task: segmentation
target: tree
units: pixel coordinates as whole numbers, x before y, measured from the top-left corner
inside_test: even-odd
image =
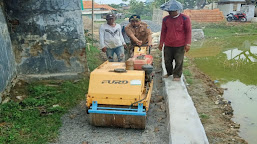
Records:
[[[129,2],[130,7],[129,11],[134,14],[141,15],[145,13],[145,7],[143,2],[141,1],[134,0],[130,0],[130,4]]]
[[[109,4],[109,6],[116,9],[120,8],[120,5],[116,4]]]

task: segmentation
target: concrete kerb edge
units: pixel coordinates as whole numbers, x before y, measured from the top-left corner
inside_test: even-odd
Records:
[[[164,90],[163,93],[165,97],[166,102],[164,103],[166,103],[167,119],[167,129],[169,133],[169,144],[172,144],[173,139],[172,138],[172,131],[171,133],[172,129],[172,124],[173,126],[175,125],[170,123],[172,123],[171,117],[170,114],[171,116],[171,111],[173,111],[169,108],[171,108],[170,103],[170,97],[168,95],[168,89],[166,85],[166,82],[164,82],[168,80],[164,79],[163,78],[164,84],[164,88],[163,86]],[[198,135],[201,137],[201,136],[203,137],[198,139],[198,140],[202,139],[202,141],[197,141],[203,144],[209,144],[205,131],[199,117],[198,117],[194,120],[197,121],[198,121],[198,127],[196,131],[201,131],[202,134]],[[185,78],[182,74],[181,81],[182,88],[183,86],[185,90],[186,91],[188,96],[191,102],[192,100],[189,94],[188,93],[185,83],[184,82]],[[196,109],[193,105],[192,107],[196,112],[197,113]],[[195,139],[190,142],[188,142],[188,144],[192,142],[193,141],[195,141]],[[193,102],[191,103],[193,104]],[[190,141],[190,138],[189,139]]]
[[[167,123],[166,121],[167,125],[167,130],[169,134],[169,144],[173,143],[172,142],[171,135],[170,122],[171,121],[170,118],[169,114],[170,116],[169,102],[167,93],[165,84],[164,82],[163,89],[163,94],[165,98],[165,105],[167,117]],[[162,81],[165,81],[163,79],[162,77]]]
[[[192,104],[192,110],[193,108],[197,115],[197,117],[195,121],[198,123],[198,132],[202,133],[201,134],[200,139],[203,141],[200,141],[196,140],[197,141],[203,144],[209,144],[208,139],[205,132],[204,128],[201,122],[195,107],[194,106],[192,99],[187,90],[187,88],[185,84],[185,78],[183,74],[182,73],[181,81],[181,85],[185,90],[186,94],[189,98]],[[172,121],[170,117],[171,113],[171,106],[168,94],[168,89],[166,85],[166,83],[167,79],[162,78],[162,79],[164,83],[163,89],[164,87],[163,93],[165,97],[166,103],[167,119],[168,117],[167,124],[167,129],[169,133],[169,144],[172,144],[172,134],[171,129],[172,125]],[[164,62],[164,55],[162,50],[162,63],[163,75],[167,74]],[[187,143],[191,143],[195,141],[193,138],[191,142],[185,142]]]

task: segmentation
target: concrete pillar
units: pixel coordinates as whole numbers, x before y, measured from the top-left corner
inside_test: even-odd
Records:
[[[5,17],[3,13],[2,5],[1,0],[0,1],[0,104],[2,100],[1,92],[3,92],[14,76],[15,74],[16,69],[15,66],[15,62],[14,55],[12,51],[12,47],[10,37],[7,26]]]
[[[17,69],[18,75],[22,75],[28,78],[46,78],[53,77],[72,78],[80,76],[81,73],[86,73],[88,70],[85,53],[85,42],[83,25],[81,13],[81,0],[29,0],[5,0],[6,9],[12,43],[15,55],[15,60],[17,64]]]

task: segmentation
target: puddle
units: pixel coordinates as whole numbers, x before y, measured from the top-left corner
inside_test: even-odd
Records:
[[[249,143],[250,144],[256,144],[257,142],[257,137],[256,139],[257,133],[257,116],[256,112],[257,106],[257,86],[255,85],[248,85],[248,86],[244,84],[239,81],[232,81],[234,82],[229,82],[225,84],[222,84],[221,87],[226,88],[228,88],[228,90],[224,91],[224,95],[223,96],[228,100],[232,102],[231,104],[234,110],[234,116],[233,121],[240,124],[240,136],[246,139]]]
[[[234,116],[233,121],[240,124],[240,131],[239,135],[246,140],[250,144],[257,144],[257,116],[256,112],[257,108],[257,46],[257,38],[253,36],[248,36],[246,37],[231,37],[224,40],[219,39],[213,40],[205,40],[200,44],[192,45],[191,51],[188,54],[188,56],[194,58],[195,63],[201,70],[207,74],[214,80],[222,87],[227,89],[224,93],[224,98],[232,102],[232,106],[234,110]]]

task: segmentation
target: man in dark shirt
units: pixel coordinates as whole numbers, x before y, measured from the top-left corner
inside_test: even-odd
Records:
[[[173,75],[173,80],[176,81],[180,81],[180,78],[182,74],[183,63],[184,57],[184,53],[189,51],[190,50],[191,42],[191,23],[189,17],[179,12],[181,9],[180,10],[178,6],[176,6],[180,4],[182,8],[182,5],[179,2],[175,1],[170,1],[169,9],[164,9],[169,12],[169,15],[163,18],[162,26],[160,43],[159,45],[159,49],[162,50],[164,44],[164,57],[167,73],[168,74],[162,77],[167,78],[171,75]],[[173,60],[175,60],[175,66],[173,69]]]

